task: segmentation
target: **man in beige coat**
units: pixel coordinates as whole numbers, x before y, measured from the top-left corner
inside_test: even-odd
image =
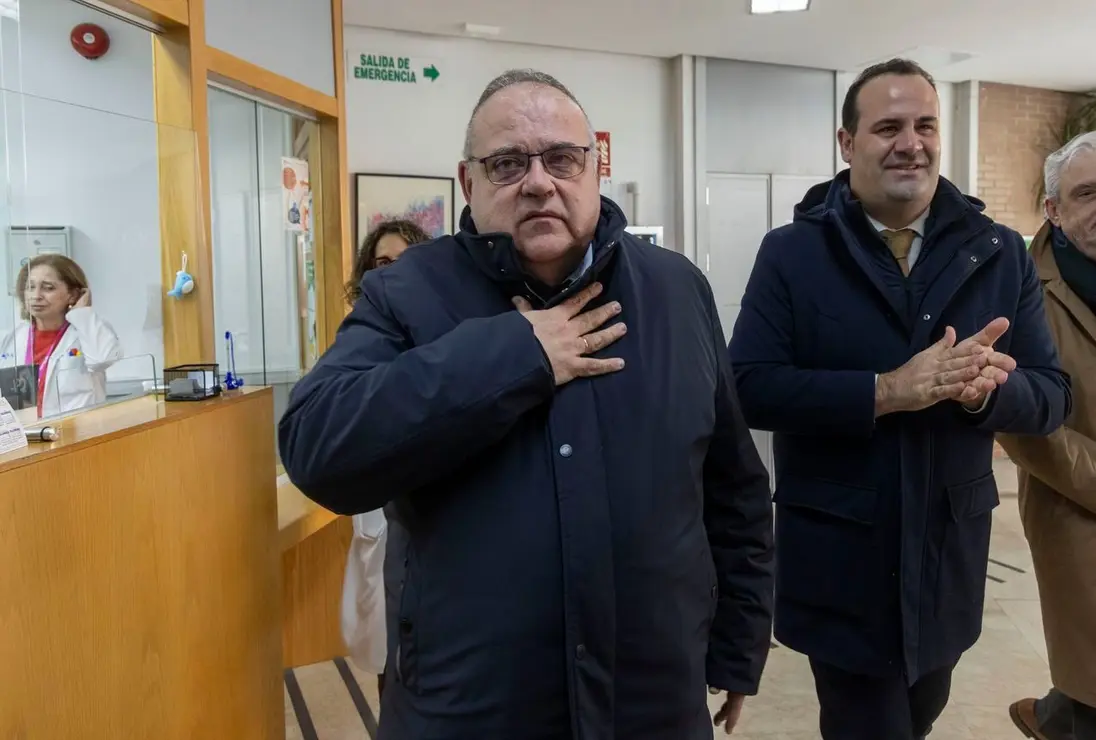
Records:
[[[1064,369],[1072,376],[1074,401],[1070,419],[1049,437],[1001,436],[999,441],[1020,469],[1019,504],[1022,521],[1032,554],[1039,590],[1053,686],[1046,698],[1021,700],[1009,707],[1012,719],[1025,736],[1042,740],[1096,740],[1096,131],[1076,138],[1047,159],[1045,167],[1047,221],[1030,247],[1044,291],[1046,312]]]

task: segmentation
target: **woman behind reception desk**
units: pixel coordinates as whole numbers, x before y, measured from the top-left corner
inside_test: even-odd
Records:
[[[85,273],[77,263],[64,255],[46,254],[34,257],[20,270],[16,286],[22,322],[0,342],[0,366],[37,366],[37,408],[39,418],[66,413],[104,402],[106,398],[106,368],[123,357],[117,333],[91,308],[91,292]]]

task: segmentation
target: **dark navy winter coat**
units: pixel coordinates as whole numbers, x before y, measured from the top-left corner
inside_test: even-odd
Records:
[[[625,358],[622,372],[555,387],[549,364],[529,322],[510,303],[518,294],[543,307],[519,267],[508,235],[478,235],[466,209],[460,234],[410,248],[394,265],[365,274],[362,297],[317,365],[296,387],[280,427],[281,455],[289,476],[310,498],[339,513],[352,514],[384,506],[391,526],[385,568],[388,615],[388,670],[380,723],[381,740],[691,740],[713,736],[706,686],[754,694],[768,652],[772,602],[772,508],[767,476],[741,415],[713,296],[705,278],[684,257],[625,234],[625,219],[616,205],[604,199],[589,271],[549,302],[553,305],[598,279],[606,290],[591,306],[618,299],[629,332],[597,356]]]
[[[787,646],[849,671],[867,675],[904,675],[911,682],[930,671],[954,663],[978,638],[981,628],[992,511],[999,501],[991,464],[994,432],[1047,435],[1062,423],[1070,406],[1070,388],[1046,325],[1038,276],[1020,235],[982,215],[982,205],[942,178],[930,208],[922,250],[907,281],[851,193],[847,170],[830,182],[812,188],[796,209],[793,223],[768,233],[761,246],[730,344],[740,397],[750,427],[775,431],[777,579],[776,637]],[[1012,323],[995,348],[1012,356],[1020,367],[976,415],[951,400],[914,413],[898,413],[874,419],[875,374],[895,369],[939,339],[950,324],[964,340],[1001,315]]]

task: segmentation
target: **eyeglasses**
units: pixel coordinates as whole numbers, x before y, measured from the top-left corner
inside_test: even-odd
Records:
[[[488,180],[497,185],[509,185],[519,181],[527,174],[533,157],[540,157],[547,174],[559,179],[570,179],[582,174],[586,168],[587,153],[591,151],[591,146],[561,146],[535,153],[513,152],[502,153],[480,158],[471,157],[468,161],[483,163]]]

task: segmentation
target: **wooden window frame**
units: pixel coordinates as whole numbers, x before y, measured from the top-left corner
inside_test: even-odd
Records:
[[[158,127],[158,146],[164,359],[166,365],[216,361],[214,329],[208,89],[211,80],[291,109],[306,112],[317,119],[318,140],[313,149],[319,160],[310,162],[314,212],[318,339],[320,352],[329,346],[346,312],[341,291],[350,269],[355,251],[351,239],[347,162],[342,0],[331,0],[335,96],[332,97],[206,44],[204,0],[101,0],[106,4],[161,26],[165,30],[153,37],[155,114]],[[185,252],[196,289],[182,301],[167,296]]]

